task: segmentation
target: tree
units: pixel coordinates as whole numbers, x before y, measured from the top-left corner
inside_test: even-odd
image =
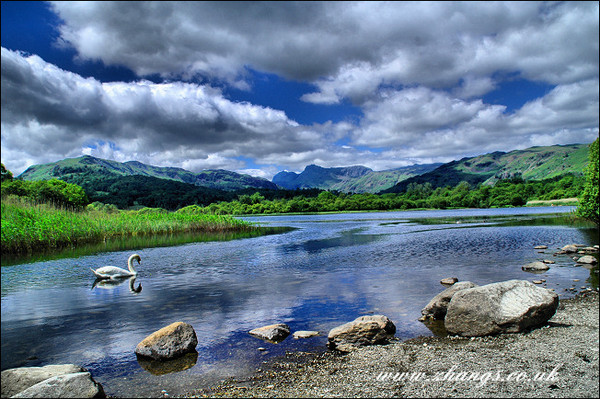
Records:
[[[6,169],[4,165],[0,163],[1,167],[1,182],[3,182],[6,180],[10,181],[13,179],[13,175],[10,171]]]
[[[597,139],[590,145],[589,160],[585,174],[585,183],[583,192],[580,198],[579,205],[577,211],[578,215],[594,222],[598,225],[600,223],[599,186],[599,139]]]

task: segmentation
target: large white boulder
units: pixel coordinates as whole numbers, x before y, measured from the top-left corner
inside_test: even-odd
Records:
[[[4,370],[1,374],[1,397],[22,397],[75,398],[79,397],[84,398],[102,398],[106,396],[101,385],[94,380],[89,372],[80,366],[72,364],[63,364],[61,365],[49,365],[41,367],[23,367]]]
[[[34,385],[11,397],[13,398],[101,398],[105,398],[106,396],[101,385],[93,380],[89,372],[72,373],[60,375],[49,378]]]
[[[510,280],[503,282],[495,283],[459,291],[453,296],[448,306],[445,321],[445,328],[449,333],[464,336],[482,336],[503,333],[515,333],[544,325],[555,313],[559,302],[558,295],[550,290],[539,287],[526,280]]]

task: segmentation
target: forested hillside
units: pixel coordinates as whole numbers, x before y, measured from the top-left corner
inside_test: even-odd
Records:
[[[574,144],[562,146],[533,147],[525,150],[518,150],[507,153],[501,152],[495,152],[475,157],[465,158],[445,164],[430,172],[404,180],[393,187],[382,192],[389,193],[396,193],[405,192],[410,184],[430,184],[433,188],[449,186],[455,186],[463,180],[471,185],[484,184],[491,185],[500,180],[518,177],[528,180],[538,180],[558,177],[569,174],[582,177],[587,162],[589,150],[589,144]]]

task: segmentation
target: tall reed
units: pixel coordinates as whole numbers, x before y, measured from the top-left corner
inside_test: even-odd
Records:
[[[10,196],[2,199],[1,210],[1,253],[27,253],[70,246],[80,243],[98,242],[115,237],[184,232],[207,232],[250,231],[259,227],[227,215],[209,215],[181,212],[168,212],[161,209],[144,209],[137,211],[125,211],[111,212],[88,210],[78,212],[48,205],[32,203],[24,198]]]

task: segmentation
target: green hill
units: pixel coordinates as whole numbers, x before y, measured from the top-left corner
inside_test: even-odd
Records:
[[[433,188],[449,186],[455,186],[463,180],[474,186],[480,184],[492,184],[500,180],[519,176],[526,180],[538,180],[551,178],[569,174],[582,176],[588,159],[589,144],[573,144],[538,147],[533,147],[523,150],[517,150],[506,153],[502,152],[495,152],[475,157],[467,158],[444,164],[432,171],[405,180],[382,192],[387,193],[404,192],[411,183],[421,184],[430,183]]]
[[[46,180],[55,178],[71,182],[75,180],[81,181],[82,174],[88,178],[96,174],[105,178],[120,176],[142,176],[166,179],[213,189],[232,191],[250,188],[263,189],[277,189],[276,185],[265,179],[223,170],[206,170],[198,173],[194,173],[180,168],[168,167],[159,167],[148,165],[135,161],[131,161],[123,163],[89,156],[84,156],[77,158],[71,158],[52,163],[32,166],[22,173],[19,178],[25,180]]]

